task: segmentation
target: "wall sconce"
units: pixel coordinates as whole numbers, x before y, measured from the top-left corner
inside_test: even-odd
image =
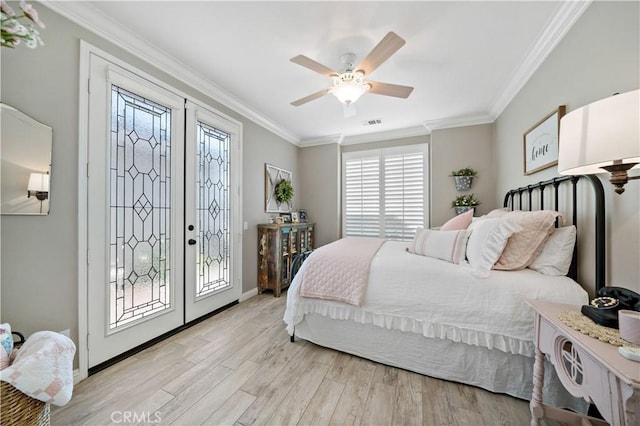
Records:
[[[594,102],[567,114],[562,117],[560,124],[558,172],[563,175],[611,173],[610,181],[615,187],[615,192],[619,194],[624,193],[624,185],[630,180],[640,178],[640,176],[628,177],[628,169],[640,167],[640,89],[630,92],[619,94]]]
[[[38,200],[43,201],[48,199],[49,190],[50,178],[49,174],[41,173],[31,173],[29,178],[27,194],[28,198],[35,196]]]

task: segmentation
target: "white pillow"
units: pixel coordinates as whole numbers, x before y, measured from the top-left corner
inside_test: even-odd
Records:
[[[515,224],[504,218],[485,218],[472,222],[468,229],[472,232],[468,240],[466,257],[475,274],[480,277],[485,277],[489,275],[489,271],[500,257],[505,247],[510,236],[522,229],[520,226]]]
[[[571,264],[576,238],[576,227],[572,225],[555,229],[544,245],[541,252],[529,267],[529,268],[550,276],[563,276],[567,274]]]
[[[469,232],[465,230],[447,231],[428,230],[421,228],[417,228],[415,237],[412,243],[407,250],[412,253],[444,260],[451,263],[459,264],[464,261],[467,241],[469,236]]]

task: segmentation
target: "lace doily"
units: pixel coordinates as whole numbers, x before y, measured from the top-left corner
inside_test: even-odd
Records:
[[[568,311],[561,313],[559,318],[563,323],[576,330],[582,333],[598,339],[598,340],[617,346],[621,346],[637,348],[640,347],[621,338],[618,330],[597,324],[589,318],[577,311]]]

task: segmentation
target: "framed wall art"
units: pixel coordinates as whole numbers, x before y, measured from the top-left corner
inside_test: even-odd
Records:
[[[524,133],[523,138],[523,160],[524,174],[529,175],[537,172],[557,164],[558,160],[558,145],[560,120],[566,111],[566,106],[562,105],[546,116]]]
[[[290,212],[293,194],[293,189],[291,185],[292,179],[292,173],[284,169],[269,164],[265,164],[265,212],[270,213]],[[277,195],[277,187],[283,183],[291,189],[285,193],[291,195],[283,199]]]

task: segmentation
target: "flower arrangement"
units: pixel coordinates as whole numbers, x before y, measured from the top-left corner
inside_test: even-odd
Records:
[[[474,198],[474,193],[457,196],[451,203],[451,208],[460,207],[474,207],[480,205],[481,203],[480,201]]]
[[[275,192],[276,198],[279,203],[288,203],[292,199],[294,194],[294,190],[291,181],[282,179],[275,187]]]
[[[477,175],[477,171],[469,167],[468,167],[455,171],[451,171],[451,176],[469,176],[474,177]]]
[[[39,45],[44,45],[39,33],[34,24],[43,30],[45,27],[44,23],[39,19],[37,11],[31,4],[27,4],[24,0],[20,2],[21,13],[16,14],[5,0],[0,0],[0,23],[1,47],[14,48],[19,45],[21,41],[24,41],[26,46],[30,48],[35,48]],[[24,23],[19,21],[24,18]]]

